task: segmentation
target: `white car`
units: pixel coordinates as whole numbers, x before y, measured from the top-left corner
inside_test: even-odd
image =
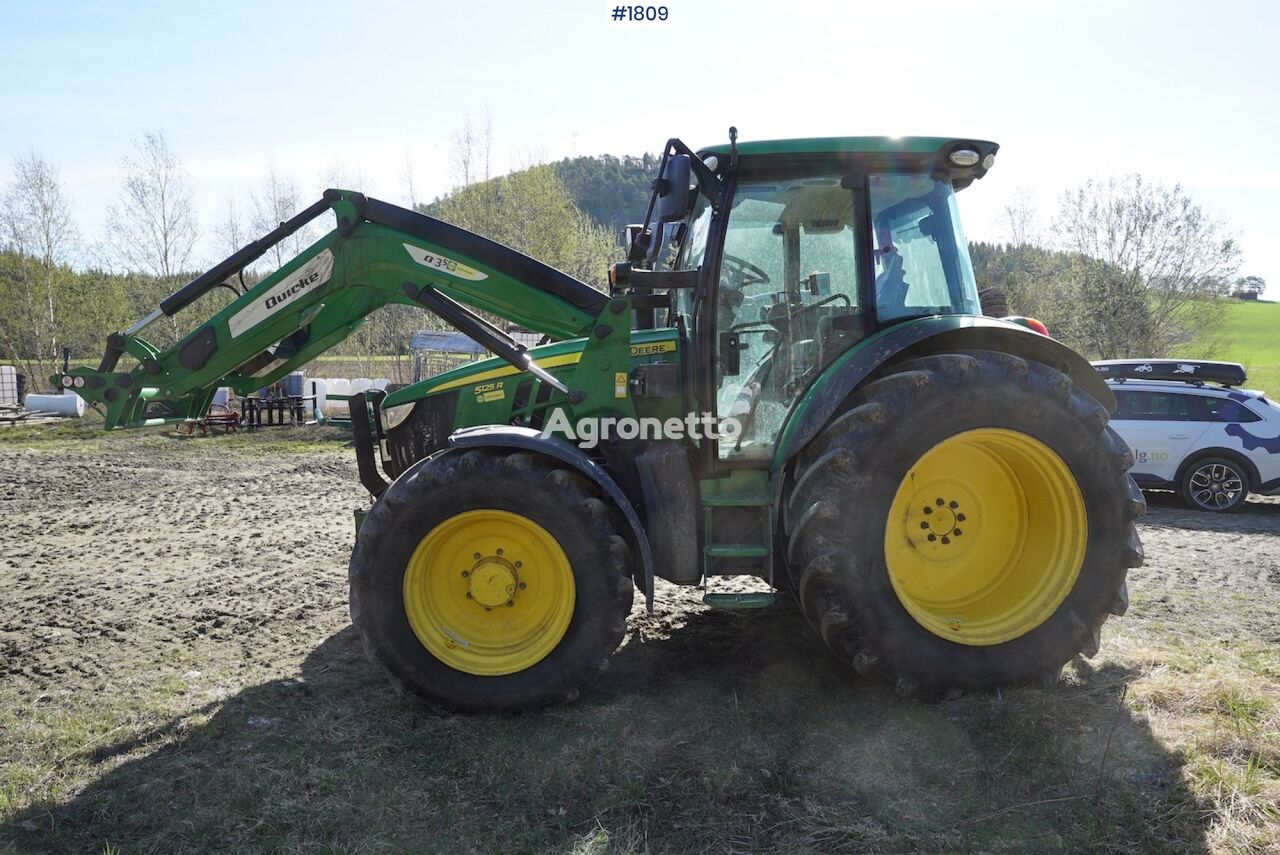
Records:
[[[1243,368],[1237,364],[1181,360],[1115,361],[1094,362],[1117,398],[1118,408],[1110,423],[1132,449],[1136,460],[1131,472],[1141,488],[1177,490],[1190,507],[1211,511],[1234,511],[1243,506],[1249,494],[1280,494],[1280,407],[1260,392],[1235,388],[1246,381]]]

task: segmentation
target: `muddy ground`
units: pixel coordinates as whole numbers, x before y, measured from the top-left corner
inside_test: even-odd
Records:
[[[901,701],[832,665],[797,616],[707,613],[693,593],[666,587],[654,617],[635,610],[627,643],[606,677],[585,689],[578,705],[513,719],[438,717],[399,697],[363,659],[347,623],[346,563],[353,536],[352,509],[365,503],[350,449],[338,434],[177,439],[156,433],[148,436],[0,443],[0,753],[8,778],[0,777],[0,842],[23,852],[62,847],[307,849],[321,845],[357,849],[403,846],[520,851],[604,845],[605,849],[741,851],[800,848],[1039,848],[1114,843],[1125,850],[1221,849],[1225,838],[1214,803],[1182,769],[1195,757],[1178,741],[1201,720],[1159,706],[1159,675],[1185,666],[1188,680],[1204,679],[1216,649],[1231,648],[1234,662],[1274,653],[1280,637],[1280,500],[1254,500],[1240,514],[1212,515],[1185,510],[1172,496],[1154,496],[1142,529],[1148,564],[1130,574],[1131,614],[1107,625],[1102,657],[1071,670],[1057,695],[968,699],[950,710]],[[494,725],[506,740],[533,727],[543,741],[580,724],[647,744],[642,774],[629,786],[612,767],[565,805],[576,783],[524,769],[503,771],[488,747],[472,747],[445,772],[464,802],[424,818],[420,802],[383,804],[393,829],[370,817],[328,824],[314,815],[360,799],[327,795],[326,787],[388,787],[382,773],[437,779],[431,752],[398,772],[384,739],[281,753],[260,744],[301,708],[319,717],[306,727],[370,731],[369,706],[407,731],[451,732],[466,744]],[[1037,722],[1027,741],[1063,740],[1053,761],[1066,769],[1100,763],[1094,794],[1114,774],[1127,790],[1120,808],[1074,814],[1079,794],[1033,775],[1008,794],[971,775],[1007,777],[1020,757],[983,737],[997,704],[1012,704]],[[873,780],[885,760],[869,748],[936,724],[965,745],[951,774],[936,782],[909,762],[914,792]],[[653,793],[678,786],[662,774],[685,768],[668,754],[721,758],[762,750],[767,759],[733,759],[702,805],[666,804]],[[759,745],[794,725],[785,706],[808,691],[843,706],[803,725],[821,731],[832,720],[842,736],[828,742],[791,732],[785,756]],[[742,715],[751,723],[717,747],[717,735],[695,728],[671,745],[668,720],[653,707],[694,702],[681,721]],[[137,802],[172,796],[173,775],[203,777],[204,796],[181,795],[172,811]],[[1268,657],[1252,681],[1265,716],[1274,710],[1274,660]],[[485,813],[541,829],[526,840],[467,813],[468,803]],[[1056,696],[1076,705],[1060,733],[1043,721]],[[1277,842],[1265,810],[1247,830],[1263,847]],[[253,800],[224,799],[218,788],[242,786],[260,794]],[[750,786],[734,795],[732,781],[758,766]],[[534,788],[535,796],[498,797],[504,787]],[[319,739],[302,725],[294,721],[289,738]],[[733,709],[753,697],[770,699],[759,709]],[[218,777],[245,762],[244,779]],[[544,745],[535,755],[551,763],[556,747]],[[948,793],[969,780],[973,797]],[[228,726],[238,754],[226,757]],[[221,720],[221,737],[204,732]]]

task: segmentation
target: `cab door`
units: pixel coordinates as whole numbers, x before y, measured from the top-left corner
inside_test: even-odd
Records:
[[[810,176],[804,178],[738,182],[726,227],[715,304],[717,330],[714,359],[714,392],[720,431],[719,460],[764,463],[772,458],[778,436],[797,398],[821,369],[863,335],[860,326],[846,320],[860,313],[855,191],[842,184],[842,175]]]

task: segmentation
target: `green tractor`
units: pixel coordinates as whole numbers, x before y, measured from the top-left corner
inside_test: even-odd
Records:
[[[108,429],[201,419],[220,384],[246,394],[277,380],[350,335],[365,316],[390,302],[424,307],[497,355],[391,392],[354,395],[351,406],[359,475],[374,504],[357,515],[358,535],[349,568],[351,616],[370,653],[398,684],[437,704],[460,710],[515,709],[571,698],[622,641],[636,590],[653,606],[656,579],[704,589],[709,606],[763,607],[784,591],[835,653],[861,675],[888,680],[904,695],[932,697],[1023,682],[1052,682],[1072,657],[1096,653],[1104,620],[1127,609],[1126,571],[1143,560],[1134,520],[1145,510],[1125,443],[1107,426],[1115,399],[1089,364],[1030,320],[984,317],[954,195],[993,167],[996,144],[969,139],[863,137],[742,143],[694,151],[675,138],[667,143],[643,224],[631,228],[627,260],[612,267],[608,294],[474,233],[354,192],[336,191],[176,292],[128,332],[110,336],[102,364],[53,378],[105,411]],[[160,351],[139,334],[221,285],[236,296],[171,349]],[[252,288],[236,276],[281,239],[329,211],[337,227]],[[496,316],[545,336],[543,345],[526,348],[488,319]],[[756,593],[717,591],[729,576],[755,577]]]

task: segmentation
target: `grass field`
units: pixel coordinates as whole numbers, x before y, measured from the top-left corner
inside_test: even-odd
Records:
[[[1248,387],[1269,392],[1272,397],[1280,397],[1280,303],[1233,302],[1227,308],[1225,327],[1220,336],[1222,344],[1215,349],[1214,358],[1243,363],[1248,371]]]

